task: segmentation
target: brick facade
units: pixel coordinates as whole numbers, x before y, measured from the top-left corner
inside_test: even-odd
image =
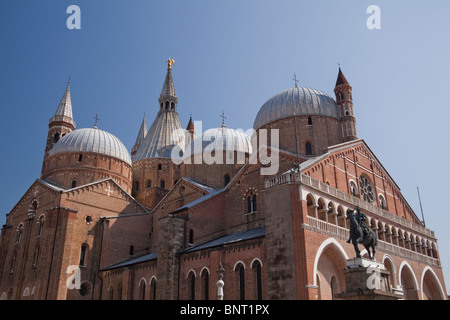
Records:
[[[403,299],[446,299],[446,291],[436,238],[433,231],[426,229],[403,197],[398,186],[364,141],[357,136],[350,86],[340,71],[335,91],[340,118],[303,114],[287,117],[266,124],[260,129],[279,129],[279,171],[269,176],[262,175],[261,170],[266,167],[258,156],[259,148],[251,155],[247,155],[245,164],[175,164],[168,158],[142,159],[134,162],[132,167],[113,157],[92,153],[67,153],[44,157],[42,177],[35,181],[8,215],[1,232],[0,247],[0,299],[130,299],[134,300],[173,299],[217,299],[218,267],[223,267],[224,299],[282,299],[327,300],[345,296],[347,279],[345,271],[347,260],[355,256],[353,246],[347,242],[350,230],[346,212],[358,205],[367,217],[366,223],[378,236],[375,259],[386,267],[389,280],[389,292]],[[81,288],[68,287],[71,266],[80,271]],[[57,127],[56,122],[49,127],[48,146],[50,150]]]

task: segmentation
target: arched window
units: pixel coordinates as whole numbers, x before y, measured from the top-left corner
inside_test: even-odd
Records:
[[[379,194],[378,196],[378,200],[380,208],[383,209],[387,210],[387,204],[386,200],[382,194]]]
[[[175,103],[173,102],[171,102],[171,110],[175,110]]]
[[[37,234],[38,236],[43,234],[44,226],[45,219],[43,215],[41,215],[38,220],[38,230]]]
[[[241,263],[237,266],[236,271],[238,276],[239,286],[239,299],[241,300],[245,300],[245,267]]]
[[[189,284],[190,300],[195,300],[195,273],[193,272],[192,271],[189,275]]]
[[[229,184],[228,183],[230,182],[230,176],[229,174],[225,174],[224,177],[224,182],[225,186]]]
[[[54,137],[53,142],[56,143],[58,142],[60,138],[60,134],[59,133],[55,133]]]
[[[306,142],[305,147],[305,151],[306,155],[312,155],[312,146],[310,142]]]
[[[156,279],[154,278],[152,278],[150,282],[150,291],[151,295],[150,299],[152,300],[156,300]]]
[[[262,300],[262,281],[261,268],[261,264],[259,261],[255,261],[255,262],[252,267],[254,274],[255,284],[256,296],[257,300]]]
[[[84,242],[81,246],[80,255],[79,265],[81,266],[85,266],[86,260],[87,244],[85,243]]]
[[[31,202],[31,203],[28,210],[28,217],[29,219],[33,219],[35,214],[36,214],[38,206],[38,201],[37,199],[33,199]]]
[[[140,282],[139,287],[140,285],[140,296],[141,300],[145,300],[145,294],[146,284],[144,279],[143,278]]]
[[[205,300],[209,300],[209,273],[207,269],[204,269],[201,275],[203,287],[203,297]]]
[[[16,239],[16,243],[20,243],[21,242],[22,234],[24,229],[24,225],[22,223],[18,226],[17,230]]]
[[[247,213],[257,212],[257,195],[255,194],[251,195],[250,194],[247,198]]]
[[[350,181],[349,183],[350,187],[350,191],[351,195],[356,196],[354,197],[358,197],[358,188],[355,182],[354,181]]]
[[[71,188],[75,188],[77,185],[76,179],[75,181],[74,179],[71,183]]]

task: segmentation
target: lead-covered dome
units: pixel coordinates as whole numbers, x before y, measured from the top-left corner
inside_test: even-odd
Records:
[[[294,116],[316,115],[321,116],[326,116],[335,118],[339,118],[338,106],[333,98],[327,94],[321,91],[314,89],[297,87],[282,91],[268,99],[260,109],[254,121],[254,129],[257,130],[267,124],[277,120]]]
[[[250,138],[244,131],[223,127],[206,130],[203,134],[196,137],[190,144],[190,154],[186,151],[186,155],[193,155],[205,151],[232,151],[252,154],[252,147]]]
[[[132,164],[130,155],[123,143],[115,136],[105,131],[100,130],[96,128],[88,128],[84,129],[78,129],[71,132],[58,141],[49,152],[50,156],[61,153],[72,152],[89,152],[96,153],[113,157],[123,161],[131,166]]]

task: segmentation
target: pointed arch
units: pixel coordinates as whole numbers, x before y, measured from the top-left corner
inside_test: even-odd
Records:
[[[418,300],[418,294],[419,288],[417,280],[412,267],[411,267],[407,261],[403,261],[399,267],[399,271],[398,280],[403,290],[404,300]]]
[[[314,262],[313,274],[315,275],[317,272],[317,268],[320,256],[321,256],[324,251],[328,246],[332,246],[335,247],[344,261],[348,260],[349,258],[343,247],[339,243],[336,239],[332,238],[328,238],[320,245],[317,251]],[[315,276],[313,285],[317,287],[317,279]]]
[[[438,300],[446,300],[446,296],[438,277],[434,271],[430,266],[426,266],[423,271],[421,277],[421,300],[427,299]]]

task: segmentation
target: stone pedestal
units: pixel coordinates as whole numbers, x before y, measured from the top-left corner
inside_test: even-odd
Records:
[[[336,295],[336,298],[347,300],[396,300],[402,297],[393,293],[390,287],[389,280],[389,272],[382,263],[376,261],[363,258],[347,259],[347,267],[344,271],[346,282],[346,291]]]

